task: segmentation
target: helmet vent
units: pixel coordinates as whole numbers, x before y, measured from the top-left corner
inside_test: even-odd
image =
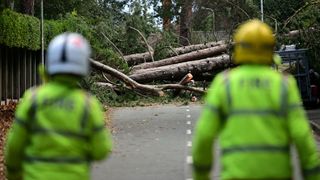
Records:
[[[67,63],[67,59],[66,54],[67,53],[66,50],[67,49],[68,35],[70,34],[66,33],[66,37],[63,45],[62,50],[61,62],[65,63],[66,61]]]

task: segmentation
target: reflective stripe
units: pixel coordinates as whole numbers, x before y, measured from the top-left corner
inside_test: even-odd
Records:
[[[86,126],[88,122],[89,114],[90,98],[89,94],[87,93],[86,92],[85,98],[85,102],[83,111],[83,115],[82,115],[80,123],[81,131],[83,131]]]
[[[89,139],[88,138],[88,136],[78,133],[64,130],[45,129],[45,128],[36,127],[31,129],[32,131],[32,133],[39,134],[57,134],[62,136],[78,138],[85,140]]]
[[[31,90],[31,105],[29,113],[29,117],[30,117],[29,121],[27,123],[27,129],[29,130],[34,126],[36,119],[37,103],[37,89],[35,88]]]
[[[288,76],[284,75],[283,74],[281,84],[280,101],[280,111],[284,117],[285,115],[286,117],[288,110]]]
[[[102,130],[104,130],[105,126],[103,124],[102,126],[98,126],[93,128],[94,133],[95,132],[98,132]]]
[[[290,104],[292,105],[288,105],[288,110],[292,110],[296,109],[303,108],[303,105],[301,104]]]
[[[30,163],[42,162],[51,163],[68,163],[75,164],[84,163],[88,163],[89,161],[88,159],[84,159],[79,157],[42,157],[26,156],[24,160]]]
[[[231,107],[232,101],[231,92],[230,83],[229,74],[229,70],[228,72],[227,70],[223,72],[224,80],[224,82],[226,86],[227,103],[228,111]]]
[[[199,165],[195,163],[193,165],[193,169],[198,173],[206,173],[210,171],[211,169],[211,165]]]
[[[303,172],[303,176],[308,176],[318,174],[320,174],[320,166],[317,166],[311,169],[304,169]]]
[[[23,127],[28,129],[28,124],[24,119],[17,117],[16,116],[14,122],[15,122],[20,125],[23,126]]]
[[[232,110],[229,114],[229,116],[236,115],[262,115],[260,116],[265,115],[269,115],[280,116],[283,114],[280,111],[271,109],[260,109],[262,110],[254,109],[234,109],[236,110]]]
[[[209,109],[214,113],[218,113],[221,111],[219,111],[218,107],[215,106],[210,104],[206,104],[205,107]]]
[[[36,114],[37,104],[37,92],[36,94],[37,90],[38,89],[32,89],[31,102],[31,106],[29,114],[32,119],[34,119]]]
[[[238,153],[243,153],[256,151],[254,152],[280,152],[289,153],[290,149],[290,147],[288,146],[283,146],[265,145],[259,145],[255,146],[238,146],[227,148],[223,148],[222,151],[223,154]]]

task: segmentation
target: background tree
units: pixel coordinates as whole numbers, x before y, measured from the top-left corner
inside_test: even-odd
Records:
[[[185,1],[181,1],[181,6],[180,23],[180,44],[184,46],[189,45],[190,43],[190,34],[191,30],[192,14],[193,14],[192,10],[193,0],[183,0]]]

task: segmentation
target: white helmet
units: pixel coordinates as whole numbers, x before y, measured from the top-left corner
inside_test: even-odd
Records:
[[[47,52],[47,71],[49,75],[62,74],[72,74],[82,76],[88,75],[89,71],[89,59],[91,52],[90,46],[88,42],[82,35],[75,33],[64,33],[55,37],[49,44]]]

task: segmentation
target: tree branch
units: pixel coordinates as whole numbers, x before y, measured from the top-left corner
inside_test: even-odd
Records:
[[[319,0],[318,1],[310,2],[312,3],[306,2],[306,4],[300,8],[296,11],[295,11],[293,15],[288,18],[285,22],[282,28],[282,30],[290,23],[292,19],[296,16],[303,10],[311,5],[319,4],[320,2]]]
[[[117,47],[106,35],[102,32],[101,31],[102,36],[115,48],[125,62],[127,63],[125,59],[123,54],[119,48],[117,48]]]
[[[154,52],[153,48],[149,45],[146,39],[142,33],[137,29],[131,26],[128,27],[138,32],[141,37],[142,37],[147,47],[147,48],[152,60],[153,63],[154,61],[153,52]]]

